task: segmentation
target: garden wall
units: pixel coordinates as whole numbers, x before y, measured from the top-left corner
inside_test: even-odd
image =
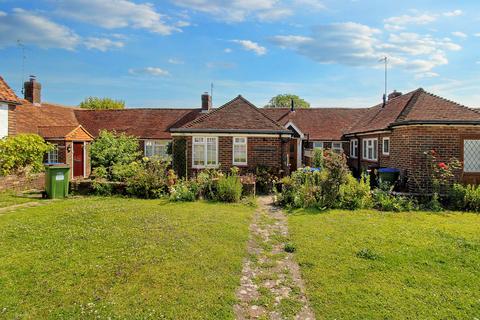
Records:
[[[11,175],[3,177],[0,177],[0,192],[3,192],[11,190],[15,191],[38,190],[45,190],[45,173],[40,173],[38,174],[31,175],[27,177]]]

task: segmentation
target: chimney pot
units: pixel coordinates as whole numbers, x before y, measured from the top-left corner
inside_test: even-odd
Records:
[[[388,100],[390,100],[394,98],[398,97],[402,95],[402,93],[395,90],[388,95]]]
[[[208,92],[206,92],[201,96],[202,104],[202,108],[201,106],[202,112],[206,112],[210,111],[210,110],[212,106],[212,101],[211,97]]]
[[[40,83],[36,81],[36,77],[34,75],[30,75],[29,81],[24,82],[24,98],[30,102],[31,103],[38,106],[41,104],[41,85]]]

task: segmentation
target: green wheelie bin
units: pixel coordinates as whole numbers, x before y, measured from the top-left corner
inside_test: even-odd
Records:
[[[64,198],[68,196],[69,188],[69,180],[70,168],[68,165],[60,164],[56,164],[52,165],[45,165],[45,189],[47,197],[51,199],[59,199]]]

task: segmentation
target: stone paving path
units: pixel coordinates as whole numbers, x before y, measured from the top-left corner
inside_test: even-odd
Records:
[[[288,228],[285,214],[280,208],[273,206],[271,197],[259,197],[259,207],[256,211],[250,229],[250,238],[248,244],[248,256],[244,263],[242,274],[241,283],[236,293],[238,302],[234,307],[236,319],[292,319],[313,320],[315,317],[306,296],[298,265],[293,258],[293,253],[285,252],[285,246],[288,242]]]

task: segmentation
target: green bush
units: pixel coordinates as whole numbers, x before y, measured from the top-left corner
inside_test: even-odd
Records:
[[[270,194],[273,190],[274,185],[277,180],[277,176],[276,175],[272,169],[264,166],[260,166],[256,168],[255,176],[256,182],[256,189],[257,193],[262,194]]]
[[[324,159],[323,150],[318,148],[317,148],[313,150],[313,154],[312,165],[314,168],[322,168],[324,163]]]
[[[151,160],[145,159],[142,165],[135,175],[127,179],[127,186],[126,190],[129,195],[136,196],[142,198],[159,198],[168,194],[171,177],[168,169],[169,163],[163,160]]]
[[[45,154],[53,149],[53,145],[46,142],[39,136],[35,134],[21,134],[16,136],[9,136],[0,140],[0,175],[37,173],[44,170],[43,162]]]
[[[239,202],[241,198],[243,185],[242,185],[239,177],[231,175],[232,176],[223,176],[218,179],[217,188],[216,200],[223,202]]]
[[[105,178],[112,180],[119,177],[118,171],[122,171],[117,166],[117,176],[112,172],[115,166],[128,165],[138,160],[140,156],[139,143],[136,137],[128,136],[124,133],[117,134],[115,131],[110,131],[102,130],[98,138],[92,143],[90,150],[92,167],[95,169],[101,167],[103,167],[106,174]]]
[[[370,183],[369,176],[363,177],[359,181],[351,175],[348,175],[346,183],[340,186],[339,194],[338,207],[342,209],[354,210],[357,209],[367,209],[373,207],[373,202],[370,187]]]
[[[225,175],[223,173],[215,169],[205,169],[200,172],[195,179],[198,185],[199,196],[204,199],[211,200],[215,200],[216,198],[218,183],[219,179]]]
[[[81,102],[79,106],[84,109],[102,110],[111,109],[124,109],[125,107],[125,102],[120,100],[115,100],[110,98],[88,97]]]
[[[450,190],[448,199],[449,199],[450,208],[456,210],[480,212],[480,186],[476,186],[470,185],[464,186],[460,184],[454,184]]]
[[[100,178],[101,179],[96,179],[92,181],[92,188],[93,194],[100,196],[110,196],[114,193],[113,190],[114,189],[112,184],[107,181],[107,180]]]
[[[120,163],[114,164],[111,168],[110,173],[110,177],[112,181],[118,181],[122,182],[126,181],[134,176],[138,173],[138,171],[142,169],[142,163],[139,161],[133,161],[133,162],[126,164]]]
[[[198,191],[198,184],[193,180],[180,180],[170,188],[170,201],[184,201],[186,202],[191,201],[195,201],[197,197]]]
[[[391,211],[396,212],[409,211],[413,211],[418,209],[416,203],[411,199],[406,197],[393,195],[388,191],[380,189],[376,189],[373,193],[373,197],[374,203],[375,208],[381,211]]]

